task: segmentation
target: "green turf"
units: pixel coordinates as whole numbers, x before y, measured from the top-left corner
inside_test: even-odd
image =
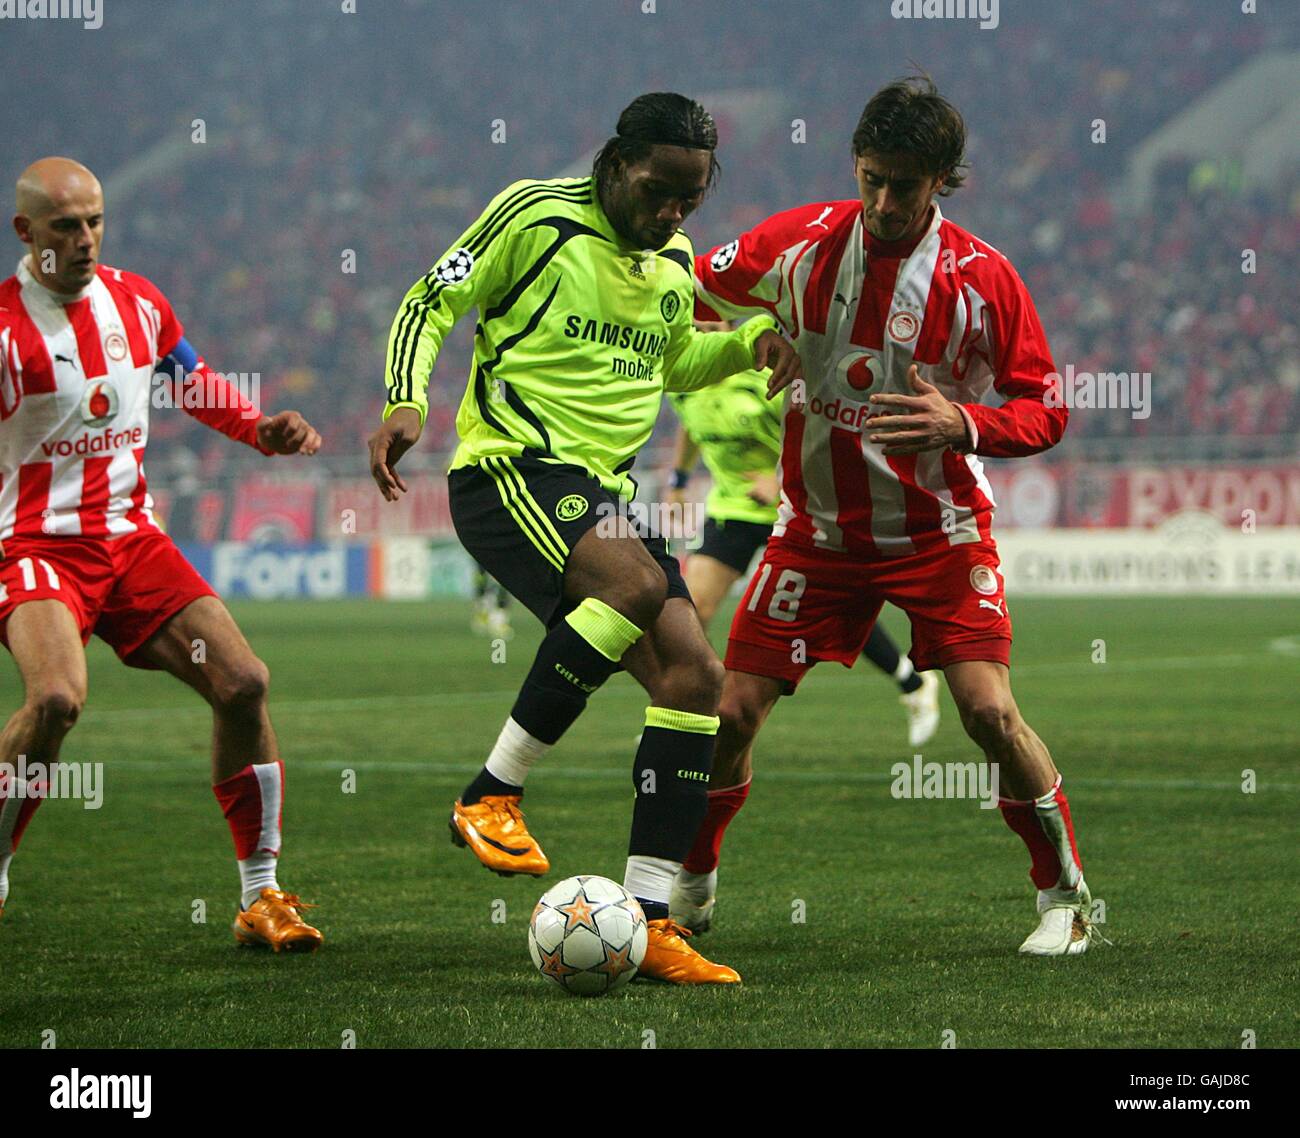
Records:
[[[90,702],[64,757],[107,765],[104,808],[46,802],[12,865],[10,906],[0,927],[0,1045],[31,1047],[51,1028],[59,1046],[339,1046],[350,1029],[358,1046],[642,1046],[652,1037],[657,1046],[938,1046],[950,1029],[958,1046],[1236,1047],[1249,1029],[1262,1047],[1298,1045],[1292,882],[1296,853],[1299,657],[1270,652],[1269,641],[1300,633],[1300,610],[1285,601],[1018,601],[1015,687],[1022,708],[1065,772],[1093,894],[1106,902],[1108,946],[1071,960],[1023,959],[1014,950],[1034,924],[1026,852],[996,814],[968,802],[900,801],[889,796],[889,765],[908,758],[900,710],[886,680],[864,667],[821,666],[774,714],[758,745],[756,790],[727,839],[718,927],[698,944],[745,975],[742,989],[685,990],[640,983],[608,1000],[571,999],[535,975],[526,951],[526,922],[543,883],[492,876],[446,838],[446,810],[493,740],[537,641],[530,619],[500,664],[468,629],[468,604],[244,604],[231,607],[273,673],[272,710],[289,770],[282,882],[313,901],[328,943],[316,957],[277,958],[235,948],[228,927],[237,885],[228,834],[207,784],[207,708],[170,678],[123,669],[99,641],[91,645]],[[582,871],[620,878],[632,800],[630,763],[644,699],[629,677],[617,676],[529,783],[529,819],[555,866],[548,881]],[[925,758],[959,761],[974,756],[945,694],[945,722]],[[5,711],[15,704],[16,678],[6,664]],[[1244,768],[1256,771],[1258,793],[1241,793]],[[207,902],[207,924],[192,921],[194,900]],[[355,794],[342,792],[343,769],[356,771]],[[1105,640],[1106,664],[1091,663],[1096,639]],[[505,901],[505,924],[492,922],[495,900]]]

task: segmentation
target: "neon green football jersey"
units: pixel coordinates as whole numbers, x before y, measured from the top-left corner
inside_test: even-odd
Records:
[[[777,506],[764,506],[748,496],[752,484],[746,473],[771,474],[777,467],[781,446],[782,398],[766,399],[768,372],[749,369],[731,376],[719,384],[699,391],[669,394],[669,399],[689,437],[699,446],[702,460],[712,476],[712,487],[705,504],[707,515],[717,520],[735,520],[774,524],[777,513]]]
[[[616,233],[600,206],[592,178],[515,182],[502,192],[407,294],[391,328],[387,355],[388,415],[399,406],[415,407],[424,419],[428,378],[444,339],[454,322],[472,307],[477,309],[472,372],[455,422],[460,441],[448,469],[474,464],[487,456],[522,455],[582,466],[610,492],[630,499],[636,488],[627,471],[652,431],[664,391],[693,390],[753,365],[753,342],[774,322],[764,316],[729,334],[701,334],[693,329],[693,252],[689,239],[680,232],[660,251],[637,249]]]

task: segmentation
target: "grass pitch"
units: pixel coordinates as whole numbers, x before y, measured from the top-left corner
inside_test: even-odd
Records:
[[[616,676],[529,781],[528,818],[555,867],[544,881],[493,876],[447,840],[447,807],[490,747],[530,661],[538,630],[524,611],[504,662],[468,630],[469,604],[302,603],[232,605],[251,642],[272,668],[272,710],[288,771],[281,883],[321,906],[310,914],[328,938],[317,956],[280,958],[236,948],[228,928],[238,890],[230,838],[208,785],[208,709],[171,678],[124,669],[98,640],[91,643],[90,704],[65,748],[65,760],[106,764],[104,803],[96,812],[68,800],[44,803],[12,864],[10,906],[0,927],[0,1046],[37,1047],[51,1030],[59,1047],[340,1047],[353,1032],[356,1046],[685,1047],[847,1046],[938,1047],[947,1038],[960,1047],[1238,1047],[1249,1030],[1261,1048],[1298,1045],[1293,915],[1285,890],[1295,871],[1300,610],[1278,600],[1017,601],[1013,681],[1021,707],[1064,771],[1092,893],[1106,903],[1108,946],[1069,960],[1025,959],[1014,950],[1034,924],[1026,851],[997,815],[972,802],[895,800],[889,766],[910,759],[893,686],[872,669],[821,665],[774,713],[757,746],[755,791],[726,839],[717,926],[698,946],[742,971],[741,989],[685,990],[638,982],[609,1000],[569,998],[535,974],[525,948],[528,915],[546,884],[580,871],[621,879],[632,802],[631,763],[645,698],[628,676]],[[939,762],[974,758],[945,691],[945,721],[924,757]],[[5,664],[4,713],[17,701],[17,674]],[[905,621],[891,609],[885,620],[906,645]]]

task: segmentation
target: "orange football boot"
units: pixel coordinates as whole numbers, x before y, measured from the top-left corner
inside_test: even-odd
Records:
[[[276,952],[315,952],[323,942],[323,935],[300,917],[298,910],[315,906],[302,902],[298,896],[267,887],[262,889],[259,898],[246,910],[240,912],[233,923],[234,935],[241,945],[272,948]]]
[[[503,876],[518,874],[539,876],[549,872],[549,861],[534,838],[529,834],[519,807],[520,795],[485,796],[476,804],[464,807],[459,799],[455,802],[449,824],[453,844],[460,847],[468,846],[484,866]]]
[[[677,984],[728,984],[741,982],[741,976],[732,968],[711,962],[685,942],[692,935],[691,931],[668,918],[648,921],[646,952],[637,975]]]

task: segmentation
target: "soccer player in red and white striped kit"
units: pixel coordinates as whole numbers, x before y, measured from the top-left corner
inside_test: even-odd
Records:
[[[18,777],[25,769],[50,770],[87,697],[85,646],[92,632],[108,642],[128,666],[165,670],[195,689],[213,707],[213,789],[234,837],[243,894],[233,928],[239,942],[281,951],[315,951],[323,936],[300,917],[301,900],[280,888],[275,871],[280,850],[283,768],[266,706],[268,675],[225,607],[156,523],[143,470],[155,370],[171,373],[171,401],[205,424],[266,454],[314,454],[322,443],[316,430],[294,410],[268,417],[198,357],[164,295],[145,277],[99,264],[105,209],[100,183],[88,169],[68,158],[43,158],[18,178],[14,229],[29,251],[0,291],[0,634],[23,678],[24,702],[0,732],[0,913],[9,893],[9,863],[49,784]]]
[[[907,611],[912,625],[912,658],[918,670],[942,668],[965,729],[997,771],[1002,817],[1028,846],[1040,924],[1020,948],[1032,955],[1080,954],[1096,936],[1066,796],[1052,757],[1017,709],[1009,679],[1011,628],[991,525],[994,501],[977,455],[1011,457],[1038,454],[1060,441],[1068,412],[1044,396],[1055,365],[1029,293],[1006,257],[942,215],[937,200],[963,183],[965,125],[926,77],[913,77],[887,85],[869,100],[854,134],[852,150],[858,198],[800,206],[769,218],[730,243],[696,258],[697,319],[742,318],[761,311],[775,316],[803,359],[806,388],[790,391],[783,423],[779,513],[772,537],[731,626],[708,815],[673,889],[672,918],[699,931],[711,922],[723,832],[750,790],[753,740],[774,705],[818,661],[854,663],[885,600]],[[996,408],[981,401],[990,388],[1005,400]]]

